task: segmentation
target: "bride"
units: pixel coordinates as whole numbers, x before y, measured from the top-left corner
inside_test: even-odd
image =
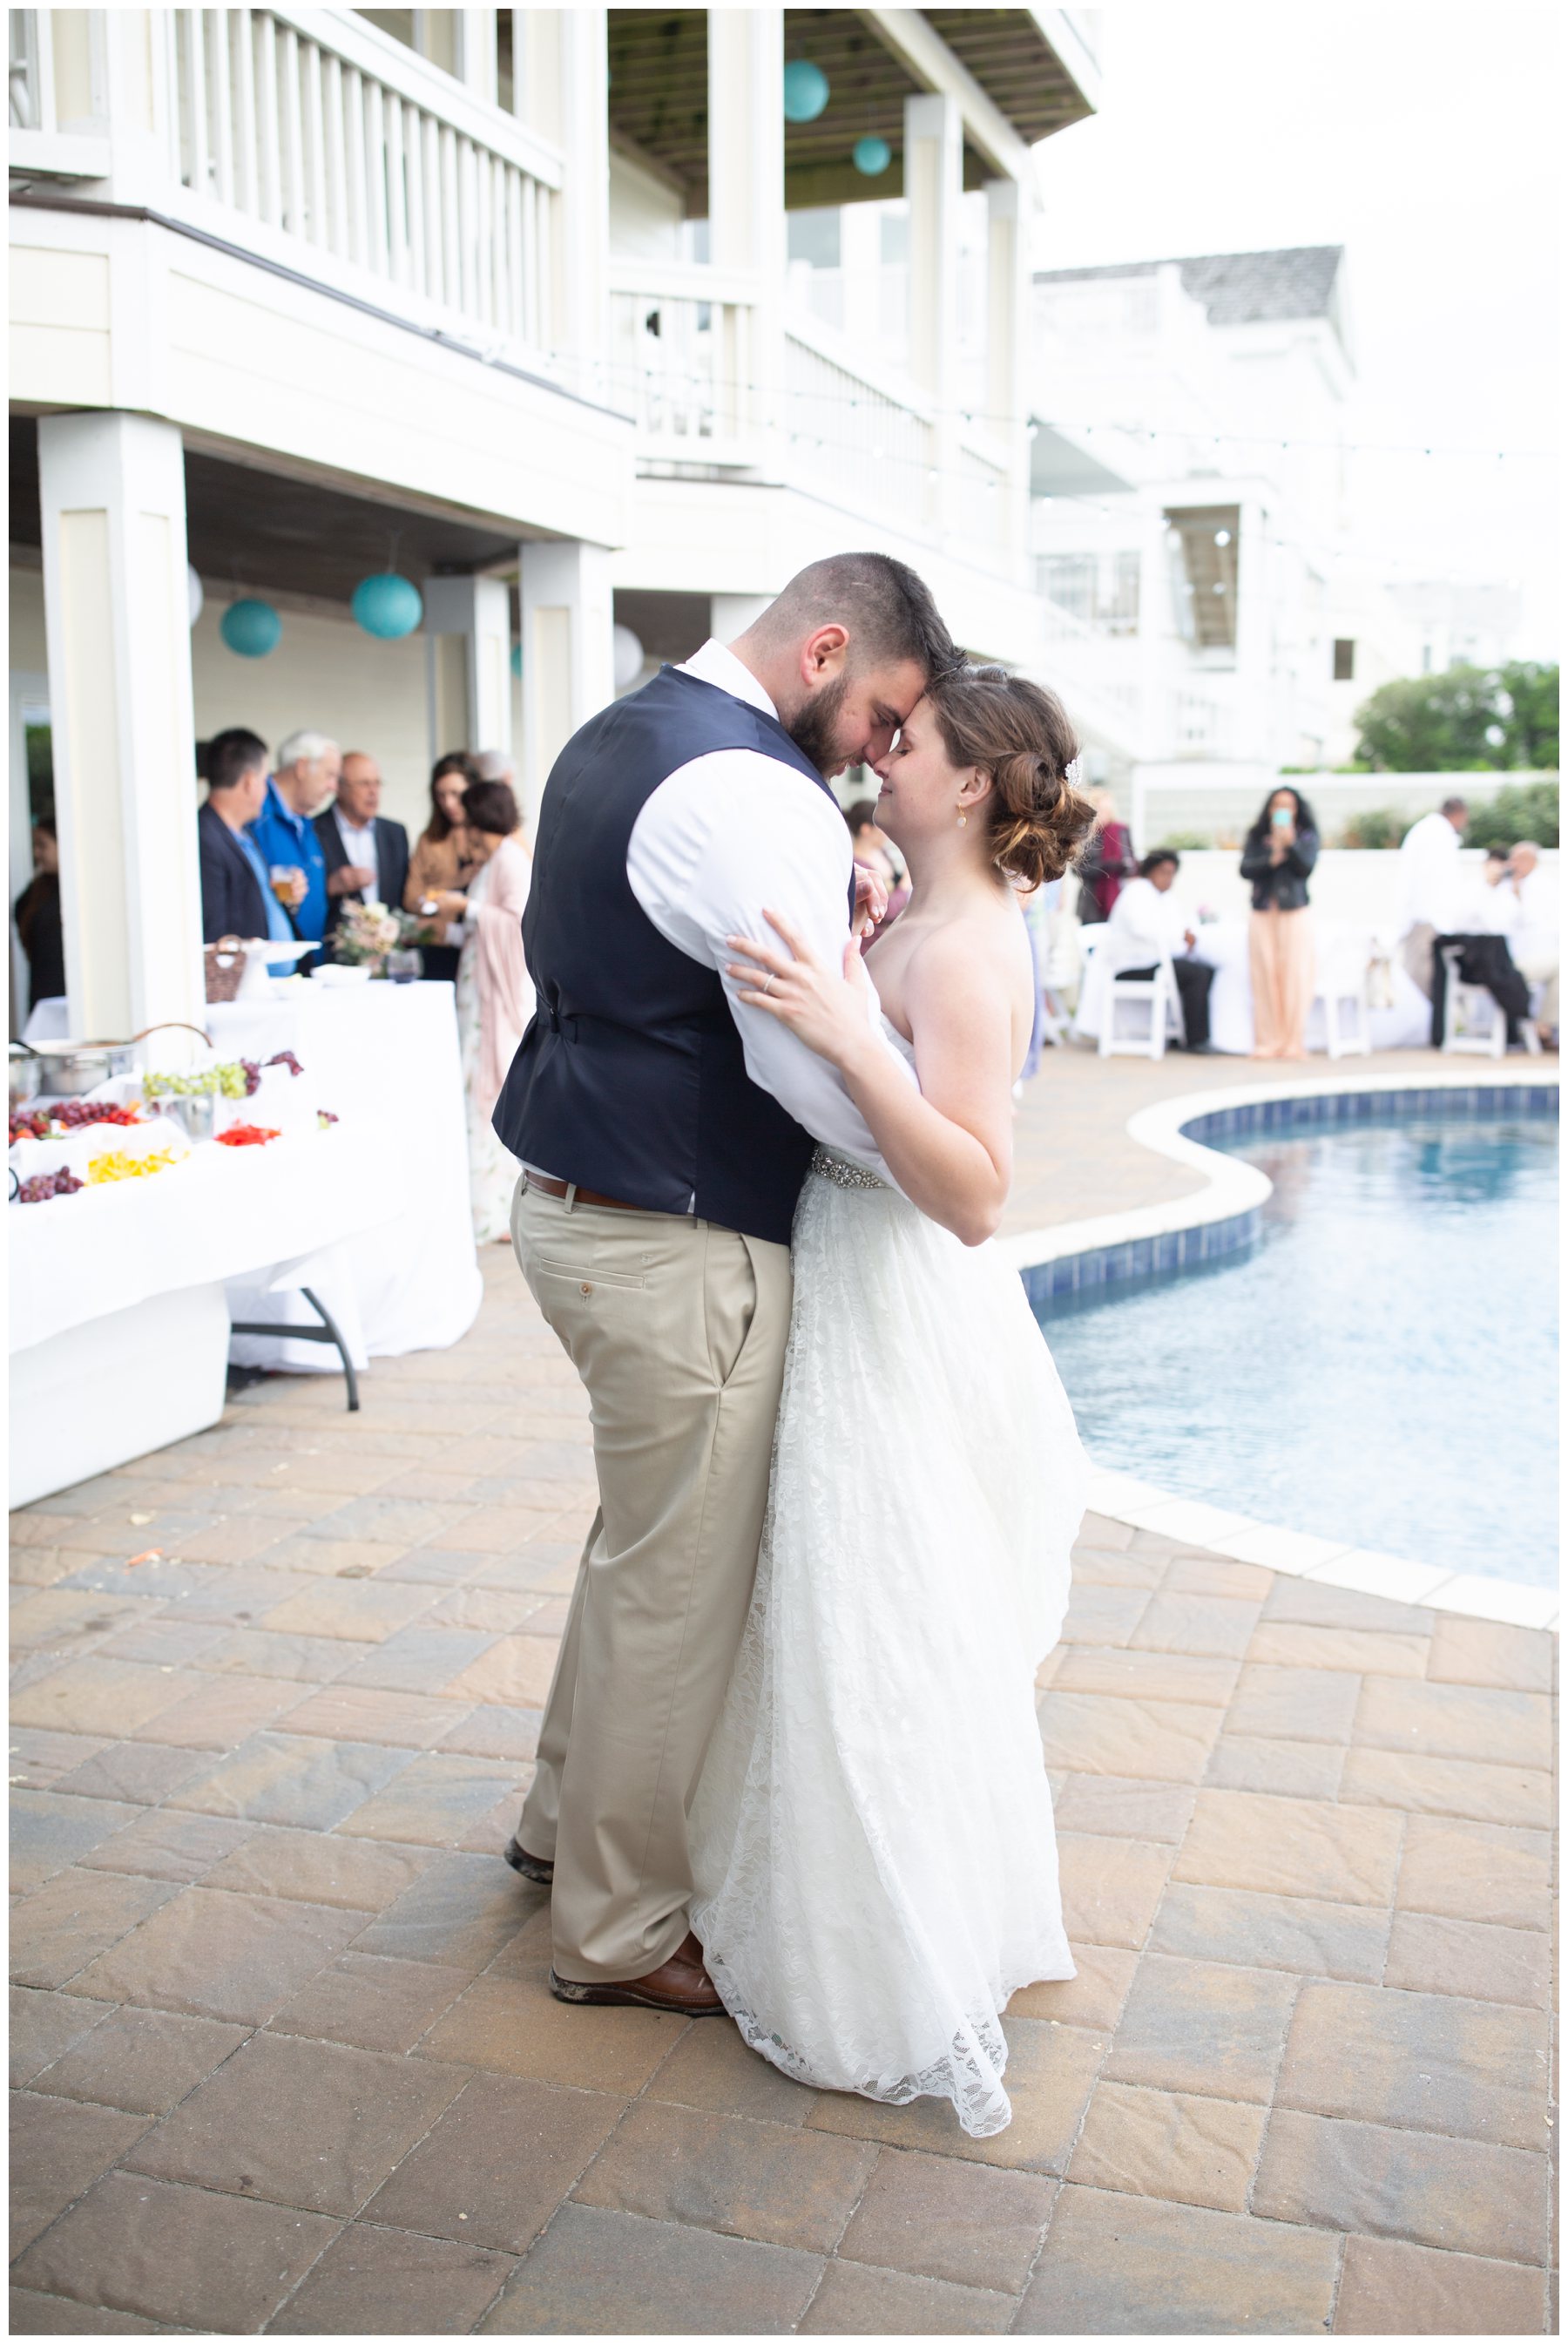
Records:
[[[826,967],[776,918],[779,945],[730,938],[743,993],[838,1067],[899,1187],[848,1158],[819,1148],[793,1223],[794,1304],[755,1599],[693,1813],[694,1926],[717,1989],[751,2046],[799,2081],[897,2103],[944,2096],[969,2134],[990,2135],[1010,2123],[1001,2011],[1020,1985],[1076,1974],[1062,1925],[1052,1815],[1034,1708],[1034,1672],[1060,1629],[1087,1476],[1070,1408],[1016,1274],[992,1245],[1010,1182],[1011,1093],[1032,1031],[1032,960],[1016,890],[1060,875],[1090,831],[1094,812],[1066,778],[1078,744],[1054,697],[997,667],[967,667],[930,688],[885,760],[876,820],[907,858],[913,898],[885,938]],[[917,1079],[875,1042],[879,1015]]]

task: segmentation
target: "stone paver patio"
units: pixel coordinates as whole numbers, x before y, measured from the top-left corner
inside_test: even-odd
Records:
[[[1066,1636],[1042,1672],[1040,1709],[1079,1978],[1018,1995],[1010,2020],[1014,2125],[976,2144],[930,2103],[898,2111],[795,2086],[748,2054],[727,2024],[560,2007],[547,1994],[548,1907],[498,1860],[517,1813],[592,1489],[582,1397],[503,1249],[490,1248],[481,1319],[455,1350],[374,1364],[354,1420],[336,1379],[272,1379],[233,1401],[220,1428],[15,1515],[13,2330],[19,2332],[1531,2333],[1556,2328],[1548,2286],[1555,1638],[1294,1581],[1093,1517],[1084,1526]],[[1045,1188],[1057,1117],[1112,1116],[1226,1069],[1050,1062],[1026,1111],[1023,1157]],[[1096,1194],[1181,1173],[1121,1163],[1104,1135]],[[1034,1196],[1016,1225],[1060,1217]]]

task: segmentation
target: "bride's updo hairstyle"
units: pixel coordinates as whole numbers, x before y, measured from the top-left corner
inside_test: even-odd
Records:
[[[1030,888],[1062,875],[1080,854],[1097,821],[1096,810],[1068,776],[1081,747],[1061,704],[1052,692],[997,665],[963,665],[933,679],[928,693],[950,761],[957,767],[975,767],[991,775],[992,788],[980,813],[988,823],[994,862],[1004,873]]]

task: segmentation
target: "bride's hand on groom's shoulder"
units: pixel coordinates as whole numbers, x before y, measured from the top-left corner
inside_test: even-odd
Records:
[[[781,940],[781,946],[737,935],[726,939],[736,960],[728,965],[727,974],[740,985],[739,1002],[761,1009],[794,1032],[806,1046],[846,1072],[875,1039],[869,1013],[871,988],[859,943],[854,937],[846,945],[839,968],[818,958],[787,920],[769,910],[763,914]]]

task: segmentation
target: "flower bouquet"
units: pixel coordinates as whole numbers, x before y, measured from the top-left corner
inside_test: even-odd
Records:
[[[346,899],[331,947],[333,959],[348,965],[368,966],[374,975],[385,976],[388,954],[420,939],[427,932],[427,924],[411,915],[375,901],[361,903]]]

